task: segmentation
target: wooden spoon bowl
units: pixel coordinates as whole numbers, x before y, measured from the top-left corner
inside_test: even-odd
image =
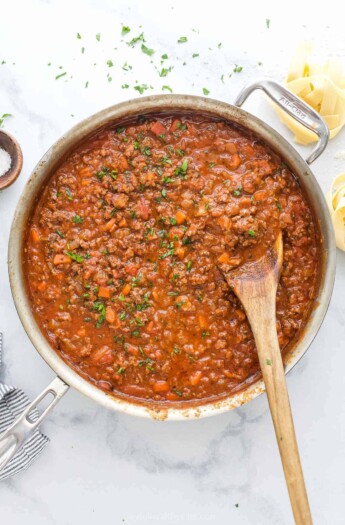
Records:
[[[11,167],[4,175],[0,176],[0,191],[8,187],[17,179],[21,172],[23,161],[23,157],[21,148],[19,144],[15,138],[5,131],[0,129],[0,148],[6,150],[11,157]]]

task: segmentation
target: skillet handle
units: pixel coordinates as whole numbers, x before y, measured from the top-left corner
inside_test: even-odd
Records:
[[[4,432],[0,436],[0,472],[3,470],[15,454],[32,434],[67,391],[70,387],[57,376],[42,392],[25,410],[13,424]],[[30,417],[29,413],[43,401],[50,393],[53,397],[35,422]]]
[[[235,101],[235,105],[241,107],[247,98],[254,90],[259,89],[264,91],[278,106],[301,124],[318,135],[319,140],[315,148],[306,160],[307,163],[310,164],[319,157],[326,147],[329,139],[329,129],[322,117],[313,109],[290,91],[275,81],[263,79],[256,82],[246,87],[240,92]]]

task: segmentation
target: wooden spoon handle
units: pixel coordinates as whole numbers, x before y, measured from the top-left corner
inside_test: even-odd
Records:
[[[246,304],[246,310],[254,335],[273,422],[293,512],[296,525],[312,525],[312,520],[295,433],[282,359],[277,336],[275,318],[275,294],[270,297],[261,297],[254,298],[250,305]]]

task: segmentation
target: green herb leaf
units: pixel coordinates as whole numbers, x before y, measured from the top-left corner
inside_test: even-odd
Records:
[[[134,86],[134,89],[138,91],[141,94],[145,93],[143,92],[149,89],[149,86],[147,84],[144,84],[140,85]]]
[[[67,73],[65,72],[63,73],[62,73],[56,76],[55,79],[56,80],[60,78],[65,76]]]
[[[97,34],[96,35],[96,40],[99,41],[100,41],[101,37],[101,34],[99,33]]]
[[[124,36],[130,32],[131,30],[129,26],[122,26],[121,35]]]
[[[267,358],[266,360],[266,364],[269,366],[272,366],[272,364],[271,360]]]
[[[81,39],[82,38],[80,33],[78,31],[77,35],[77,39]]]
[[[176,168],[175,170],[175,174],[178,176],[185,177],[187,172],[188,166],[188,160],[186,159],[184,159],[181,165]]]
[[[256,237],[257,235],[256,231],[252,229],[249,229],[247,233],[252,237]]]
[[[170,71],[171,73],[171,66],[168,68],[161,68],[163,69],[159,72],[159,76],[161,77],[165,77],[167,76]]]
[[[209,95],[210,91],[206,88],[204,86],[203,90],[203,94],[206,96]]]
[[[85,257],[79,254],[76,254],[71,251],[66,251],[67,255],[73,260],[79,263],[81,263],[83,262]]]
[[[270,19],[266,18],[266,27],[267,29],[270,28]]]
[[[192,261],[188,261],[187,264],[187,272],[189,273],[191,271],[193,263]]]
[[[114,66],[114,62],[113,64],[112,60],[107,60],[107,62],[106,62],[108,66],[109,67],[113,67]]]
[[[176,41],[179,43],[186,43],[188,41],[187,37],[183,36],[182,36]]]
[[[161,91],[170,91],[168,92],[173,93],[173,91],[171,87],[167,85],[163,85],[161,89],[163,90]]]
[[[136,44],[140,41],[145,42],[144,33],[142,32],[139,36],[135,37],[126,44],[131,47],[135,47]]]
[[[164,60],[168,59],[168,55],[166,53],[162,55],[161,58],[163,60]]]
[[[151,56],[155,53],[154,49],[151,49],[146,46],[143,44],[142,43],[141,48],[142,52],[150,56]]]
[[[79,215],[75,215],[72,220],[74,220],[72,221],[76,224],[80,224],[84,221],[83,220]]]
[[[235,66],[233,70],[234,73],[240,73],[243,69],[243,67],[236,64],[235,65]]]
[[[7,119],[7,118],[12,116],[12,114],[6,113],[4,113],[0,118],[0,127],[3,127],[3,122],[4,124],[5,119]]]
[[[59,230],[57,228],[56,232],[57,234],[60,238],[64,238],[64,237],[63,233]]]
[[[199,53],[193,53],[192,56],[192,58],[195,58],[200,56]]]

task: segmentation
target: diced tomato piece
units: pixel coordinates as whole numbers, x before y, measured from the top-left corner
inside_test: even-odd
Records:
[[[40,241],[40,235],[37,229],[36,228],[32,228],[31,231],[31,238],[33,242],[37,242]]]
[[[114,310],[110,307],[107,307],[106,310],[106,321],[112,324],[115,320],[115,314]]]
[[[131,287],[129,283],[125,284],[125,285],[122,290],[122,295],[126,296],[127,295],[130,293]]]
[[[151,130],[154,134],[158,136],[162,134],[166,133],[166,129],[161,122],[157,121],[151,125]]]
[[[181,123],[182,122],[178,119],[174,119],[171,125],[170,130],[172,132],[176,131],[179,127]]]
[[[192,386],[196,386],[200,381],[202,377],[203,374],[202,373],[200,370],[197,370],[190,375],[189,379],[190,383]]]
[[[137,214],[144,220],[148,220],[150,210],[148,205],[146,201],[144,200],[142,200],[137,204],[136,208],[137,210]]]
[[[158,393],[165,392],[167,392],[169,389],[169,385],[167,381],[161,380],[157,380],[153,385],[153,390]]]
[[[110,298],[110,289],[108,287],[100,286],[99,288],[98,295],[99,297],[104,298]]]
[[[69,264],[71,263],[71,259],[68,255],[60,254],[56,254],[54,257],[53,261],[54,265]]]
[[[176,213],[175,218],[178,225],[183,224],[183,222],[185,222],[187,216],[182,210],[178,210]]]
[[[139,267],[133,264],[128,264],[125,268],[125,270],[127,274],[132,276],[136,276],[138,271]]]

